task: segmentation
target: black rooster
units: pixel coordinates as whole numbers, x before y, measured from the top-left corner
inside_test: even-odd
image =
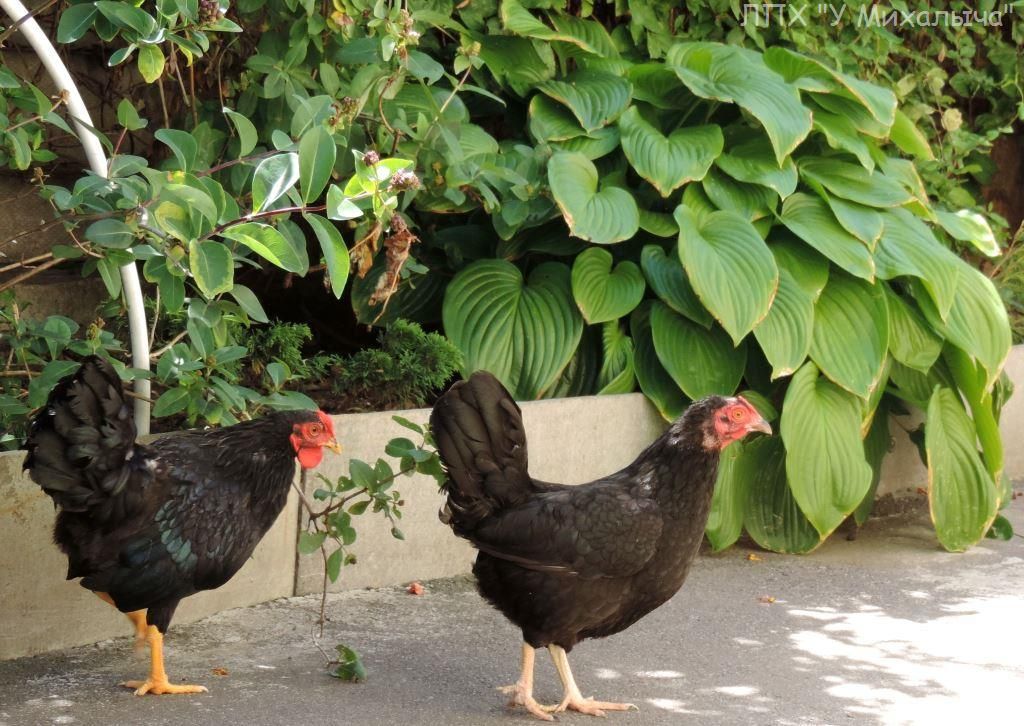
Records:
[[[502,385],[490,373],[477,372],[467,381],[455,384],[435,405],[430,421],[448,476],[442,520],[479,550],[473,569],[481,594],[523,631],[522,672],[517,683],[504,689],[513,695],[512,702],[542,720],[552,720],[550,713],[570,709],[601,717],[605,710],[627,710],[632,704],[599,702],[581,695],[569,667],[567,654],[580,640],[617,634],[668,600],[681,586],[697,552],[708,517],[721,449],[752,431],[771,432],[770,427],[745,399],[713,396],[692,404],[678,421],[622,471],[584,485],[570,486],[538,482],[528,474],[526,440],[520,409]],[[532,695],[535,648],[548,647],[564,687],[564,699],[555,707],[540,706]]]
[[[86,359],[75,375],[57,386],[33,422],[26,445],[25,468],[59,508],[54,539],[69,560],[67,579],[82,577],[80,584],[128,615],[135,627],[138,643],[148,640],[151,652],[151,672],[147,680],[125,682],[137,695],[205,692],[202,686],[170,684],[163,668],[162,639],[181,598],[223,585],[241,568],[284,507],[298,459],[302,467],[312,468],[321,462],[323,446],[338,451],[331,419],[321,411],[280,412],[225,428],[164,437],[146,445],[136,444],[133,418],[123,396],[121,381],[109,363],[96,357]]]

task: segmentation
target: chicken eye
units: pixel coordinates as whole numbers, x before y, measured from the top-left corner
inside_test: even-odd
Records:
[[[315,423],[308,426],[308,432],[310,436],[318,436],[322,433],[323,429],[322,425]]]
[[[731,418],[736,421],[739,421],[746,417],[745,411],[738,408],[736,408],[731,411]]]

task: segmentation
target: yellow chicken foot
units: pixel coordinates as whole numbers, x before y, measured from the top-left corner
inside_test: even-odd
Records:
[[[533,676],[535,656],[535,648],[524,642],[522,648],[522,662],[520,678],[516,683],[508,686],[500,687],[499,690],[512,696],[508,704],[509,708],[521,707],[534,717],[546,721],[553,721],[554,719],[547,711],[550,707],[541,706],[532,696],[533,686]]]
[[[148,626],[148,638],[151,654],[151,669],[149,677],[144,681],[128,681],[121,684],[121,685],[135,690],[135,695],[140,696],[147,694],[161,695],[168,694],[186,694],[207,692],[207,687],[195,685],[174,685],[169,683],[164,669],[163,656],[163,636],[155,626]]]
[[[564,698],[557,706],[543,707],[545,711],[560,712],[571,710],[588,715],[600,717],[606,716],[605,711],[616,711],[639,710],[635,704],[627,703],[605,702],[583,697],[575,681],[570,668],[566,652],[562,647],[551,644],[548,648],[564,688]]]

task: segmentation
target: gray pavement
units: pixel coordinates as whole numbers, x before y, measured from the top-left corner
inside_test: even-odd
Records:
[[[871,520],[854,542],[837,535],[812,556],[779,556],[736,547],[722,554],[700,556],[684,589],[669,603],[627,631],[609,639],[582,643],[569,657],[584,694],[636,703],[641,711],[609,715],[609,721],[638,725],[685,724],[761,725],[1021,723],[1024,672],[1024,537],[1005,542],[986,541],[965,555],[950,555],[939,550],[925,516]],[[506,711],[495,687],[515,680],[518,665],[519,633],[477,597],[468,579],[428,582],[421,597],[397,588],[349,592],[329,597],[330,622],[321,644],[347,643],[361,651],[370,673],[367,682],[348,685],[328,676],[311,636],[319,598],[294,598],[222,613],[196,624],[172,629],[167,640],[167,667],[173,682],[205,683],[211,692],[195,696],[136,697],[116,683],[146,675],[146,657],[134,655],[128,638],[62,652],[0,663],[0,726],[47,724],[113,725],[118,724],[317,724],[487,726],[532,722],[527,717]],[[537,696],[543,702],[557,701],[561,692],[549,657],[538,655]],[[1010,517],[1024,533],[1024,498],[1011,505]],[[588,724],[591,717],[569,713],[562,722]]]

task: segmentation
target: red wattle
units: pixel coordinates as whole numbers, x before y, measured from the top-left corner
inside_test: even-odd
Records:
[[[297,457],[301,466],[305,469],[310,469],[316,467],[321,463],[323,456],[323,451],[321,447],[303,447],[298,449]]]

